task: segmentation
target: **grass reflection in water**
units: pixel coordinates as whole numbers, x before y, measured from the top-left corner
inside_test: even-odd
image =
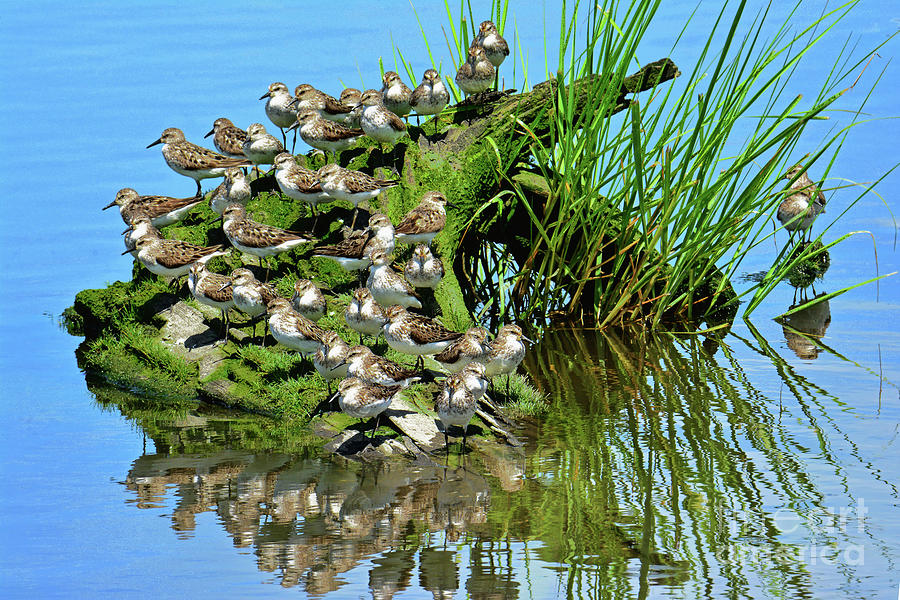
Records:
[[[188,407],[154,415],[148,403],[103,386],[91,385],[101,403],[117,406],[141,425],[154,447],[136,460],[124,481],[130,502],[142,508],[167,510],[178,536],[193,536],[196,513],[213,511],[236,547],[252,549],[259,568],[283,586],[299,586],[311,594],[360,594],[386,598],[409,588],[441,597],[501,598],[562,596],[597,598],[642,597],[676,590],[687,597],[770,596],[808,597],[825,587],[858,590],[852,549],[864,545],[869,556],[890,556],[892,541],[857,526],[852,509],[843,523],[832,508],[837,486],[844,504],[855,510],[858,498],[851,479],[861,468],[875,483],[866,493],[897,498],[897,490],[830,413],[842,407],[838,399],[800,374],[751,326],[751,336],[729,334],[722,339],[561,331],[548,333],[527,359],[527,369],[553,405],[531,428],[526,458],[513,453],[470,457],[463,468],[361,463],[322,456],[316,438],[293,430],[291,424]],[[744,364],[754,355],[771,370],[780,397],[754,385]]]

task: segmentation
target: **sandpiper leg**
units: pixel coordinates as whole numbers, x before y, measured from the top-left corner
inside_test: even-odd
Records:
[[[358,206],[359,205],[355,206],[352,220],[351,225],[351,230],[353,230],[355,226],[355,222],[357,217],[358,211]]]

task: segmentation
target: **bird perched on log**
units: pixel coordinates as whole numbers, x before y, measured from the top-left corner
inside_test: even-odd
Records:
[[[455,79],[458,86],[468,95],[484,92],[492,86],[495,76],[495,67],[487,58],[484,48],[474,45],[469,48],[467,60],[460,66]]]
[[[480,24],[479,31],[472,45],[481,47],[484,51],[485,55],[488,60],[495,68],[499,66],[509,54],[508,42],[499,34],[497,27],[492,21],[487,20]]]
[[[423,356],[436,354],[447,348],[454,341],[464,334],[449,330],[435,320],[409,312],[401,306],[395,304],[384,312],[388,320],[383,329],[383,333],[389,346],[396,351],[417,356],[416,368],[422,369],[423,364]]]
[[[410,105],[417,115],[417,123],[419,116],[427,116],[439,114],[449,103],[450,95],[437,71],[433,69],[427,69],[423,75],[421,82],[412,93],[410,99]],[[437,121],[435,121],[435,133],[437,133]]]
[[[317,176],[324,192],[334,199],[350,201],[354,206],[354,211],[350,229],[354,228],[358,210],[358,205],[363,201],[375,198],[384,191],[400,184],[395,180],[379,179],[362,172],[344,168],[332,163],[321,167],[317,172]]]

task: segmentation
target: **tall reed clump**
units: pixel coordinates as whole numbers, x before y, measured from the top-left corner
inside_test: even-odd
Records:
[[[650,96],[626,100],[620,92],[625,77],[636,68],[640,44],[654,23],[660,0],[600,0],[583,10],[580,2],[563,7],[549,137],[531,134],[532,162],[547,183],[549,195],[543,206],[533,205],[522,187],[501,171],[509,186],[494,199],[514,210],[527,210],[532,227],[533,250],[526,263],[510,266],[506,255],[495,260],[496,268],[480,268],[481,276],[501,280],[500,318],[537,321],[554,314],[595,327],[640,323],[656,328],[662,322],[702,319],[711,307],[722,308],[723,300],[736,311],[740,296],[751,295],[745,317],[793,265],[776,263],[763,280],[736,295],[730,283],[749,252],[773,236],[770,225],[787,183],[781,176],[796,162],[831,166],[850,127],[840,130],[810,154],[796,148],[802,134],[847,90],[874,51],[859,57],[846,46],[811,101],[785,95],[786,82],[801,67],[810,49],[830,34],[858,2],[847,2],[803,27],[792,26],[792,12],[784,23],[773,27],[767,9],[751,15],[746,1],[724,2],[694,66],[679,65],[683,73],[677,81]]]

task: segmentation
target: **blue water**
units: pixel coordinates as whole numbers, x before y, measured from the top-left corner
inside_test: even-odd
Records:
[[[237,545],[223,530],[223,519],[214,512],[199,512],[190,536],[172,531],[173,493],[163,494],[157,504],[139,510],[126,481],[138,458],[150,453],[142,431],[118,412],[96,404],[74,359],[79,341],[58,328],[57,319],[79,290],[130,277],[131,259],[120,256],[122,223],[115,214],[99,212],[121,187],[176,196],[193,194],[194,182],[167,169],[157,149],[144,149],[166,127],[177,126],[198,143],[217,117],[228,116],[237,124],[267,123],[259,97],[273,80],[285,81],[289,87],[308,81],[336,94],[342,86],[377,87],[379,56],[393,69],[392,41],[413,61],[416,74],[429,67],[416,20],[409,3],[158,3],[137,5],[99,2],[71,6],[40,2],[5,6],[0,23],[0,47],[5,58],[0,73],[0,142],[5,157],[0,235],[0,381],[6,417],[0,426],[2,554],[0,582],[4,597],[262,596],[298,591],[260,567],[254,549]],[[788,347],[779,325],[770,320],[790,305],[792,291],[784,285],[755,313],[753,323],[801,380],[827,430],[823,441],[801,418],[780,425],[796,436],[825,506],[841,507],[862,496],[871,508],[865,534],[870,540],[865,563],[851,568],[808,563],[814,597],[893,597],[898,585],[900,509],[896,486],[900,407],[900,276],[833,298],[825,350],[814,360],[798,358]],[[852,131],[827,183],[872,182],[900,162],[898,104],[897,41],[891,39],[840,103],[844,111],[857,107],[878,75],[884,75],[864,109],[875,120]],[[880,275],[900,270],[894,222],[882,199],[869,193],[830,229],[827,238],[863,230],[832,252],[832,265],[822,289],[830,291],[876,276],[875,249]],[[824,49],[789,82],[789,92],[813,94],[845,38],[871,48],[897,31],[900,14],[894,2],[863,2]],[[538,541],[499,540],[505,551],[499,565],[520,597],[549,598],[566,590],[556,573],[566,565],[545,558]],[[508,28],[517,24],[532,84],[544,79],[544,26],[553,40],[559,19],[555,3],[513,3]],[[791,398],[772,361],[739,340],[753,338],[747,325],[738,321],[728,344],[736,361],[768,403]],[[666,56],[690,6],[668,1],[641,59],[645,62]],[[418,2],[415,9],[447,74],[451,72],[440,26],[447,21],[442,2]],[[363,561],[342,575],[343,584],[331,597],[367,596],[370,573],[386,551]],[[480,595],[470,544],[462,546],[454,560],[459,567],[457,597]],[[900,170],[890,173],[877,188],[890,210],[900,217],[895,191],[900,185]],[[858,187],[833,191],[825,217],[837,217],[859,194]],[[811,148],[842,122],[847,113],[837,113],[807,132]],[[779,583],[751,577],[744,596],[779,595]],[[691,32],[672,56],[683,70],[694,62]],[[651,588],[650,595],[702,593],[695,583]],[[765,248],[748,260],[747,272],[765,269],[775,249]],[[798,28],[821,10],[820,3],[808,2],[793,19]],[[815,460],[819,448],[855,458],[845,463]],[[404,597],[420,597],[428,588],[419,576]],[[700,25],[716,16],[706,2],[697,17]],[[529,466],[528,476],[540,481],[541,462]],[[484,2],[472,2],[478,16],[486,13]],[[501,497],[492,473],[493,502]],[[645,581],[635,565],[631,579]],[[709,585],[722,593],[721,578]]]

